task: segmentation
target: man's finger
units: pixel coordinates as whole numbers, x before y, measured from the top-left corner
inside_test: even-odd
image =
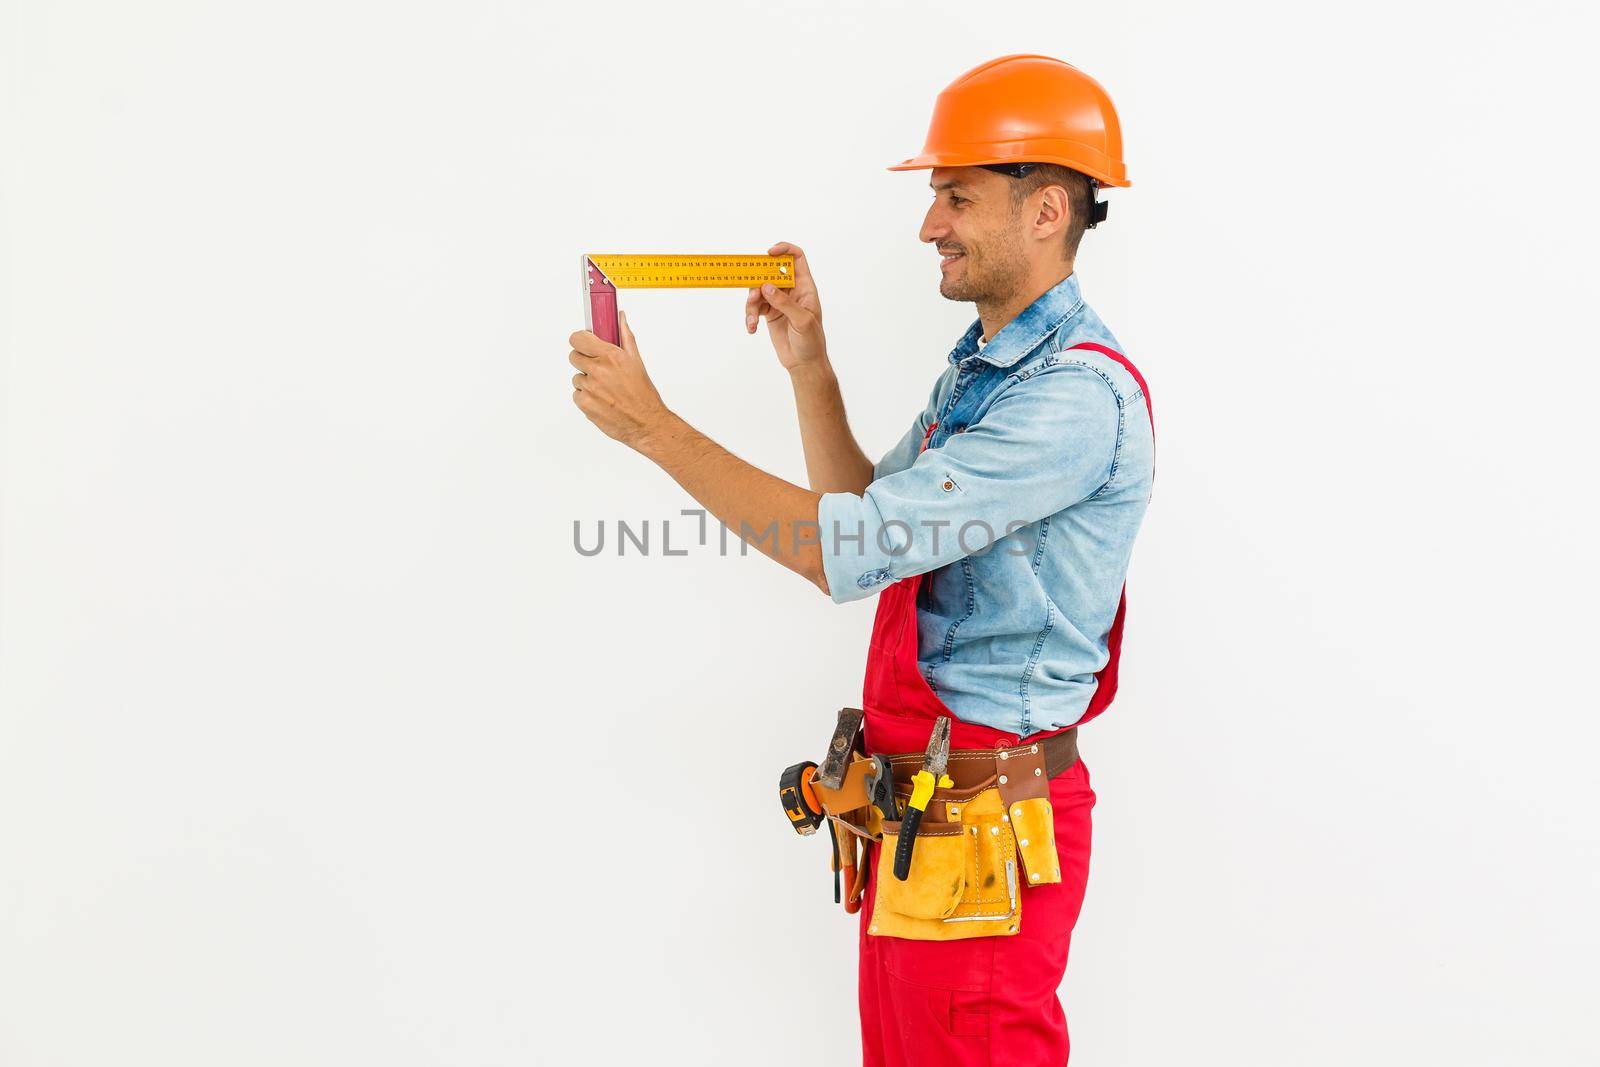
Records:
[[[587,373],[587,371],[595,366],[596,357],[587,355],[574,350],[569,353],[569,363],[573,366]]]
[[[752,289],[746,304],[746,320],[747,332],[754,333],[763,317],[769,317],[773,312],[772,306],[764,299],[759,289]]]
[[[745,321],[747,332],[753,333],[758,325],[762,312],[763,301],[759,288],[751,288],[748,293],[745,308]]]
[[[770,283],[763,285],[763,294],[772,305],[798,328],[804,329],[809,325],[813,317],[810,312],[797,302],[792,295],[779,289]]]
[[[581,392],[584,387],[584,383],[588,376],[581,372],[572,376],[572,384],[575,392]]]
[[[572,333],[569,337],[569,343],[573,349],[590,356],[600,356],[609,351],[615,351],[617,347],[606,342],[590,331],[584,330]]]

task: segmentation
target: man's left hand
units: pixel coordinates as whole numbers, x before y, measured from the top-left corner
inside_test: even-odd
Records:
[[[618,311],[620,346],[609,344],[588,330],[575,332],[568,337],[572,348],[568,361],[580,372],[573,376],[573,401],[591,422],[608,436],[637,449],[646,437],[672,416],[649,377],[624,313]]]

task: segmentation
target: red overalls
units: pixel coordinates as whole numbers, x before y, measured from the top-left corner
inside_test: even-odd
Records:
[[[881,843],[871,844],[870,876],[860,916],[859,998],[865,1067],[1054,1067],[1068,1062],[1069,1042],[1064,1013],[1057,995],[1066,965],[1071,933],[1083,901],[1088,869],[1093,791],[1082,759],[1050,781],[1050,795],[1061,875],[1059,884],[1024,885],[1021,930],[1015,935],[932,941],[869,935],[880,863]],[[1018,735],[957,719],[929,687],[919,668],[916,605],[921,575],[900,579],[880,593],[869,650],[863,699],[866,752],[900,753],[924,750],[935,717],[952,716],[951,749],[1016,746]],[[1122,598],[1108,634],[1108,662],[1097,675],[1098,687],[1078,725],[1101,713],[1115,694],[1126,598]],[[1087,342],[1072,347],[1095,350],[1124,366],[1144,390],[1148,411],[1149,393],[1140,373],[1118,352]],[[1031,740],[1049,736],[1052,731],[1030,735]],[[935,427],[928,427],[924,450]]]

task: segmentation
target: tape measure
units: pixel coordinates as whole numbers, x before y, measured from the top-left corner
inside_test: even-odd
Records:
[[[794,288],[794,256],[681,254],[587,254],[583,256],[585,327],[610,344],[621,344],[617,318],[617,290],[651,288],[686,289],[717,288],[755,288],[767,283],[786,289]]]
[[[783,289],[794,287],[794,264],[792,256],[742,255],[710,255],[590,254],[585,257],[613,287],[620,289],[647,288],[756,288],[768,282]]]
[[[780,776],[779,789],[780,801],[795,831],[802,836],[813,835],[824,820],[824,810],[813,789],[811,779],[818,766],[813,762],[807,761],[787,767]]]

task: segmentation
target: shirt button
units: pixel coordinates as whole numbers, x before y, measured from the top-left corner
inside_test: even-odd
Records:
[[[890,580],[891,576],[889,569],[884,568],[859,576],[857,583],[859,588],[867,589]]]

